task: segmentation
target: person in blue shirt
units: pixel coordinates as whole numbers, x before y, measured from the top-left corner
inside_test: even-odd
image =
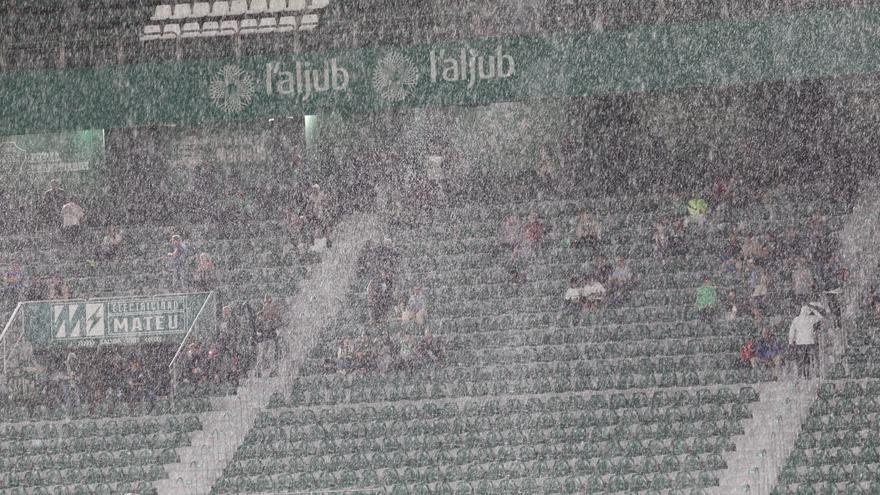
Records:
[[[178,235],[173,235],[171,238],[172,251],[166,254],[169,261],[169,269],[172,275],[172,287],[177,290],[182,290],[184,287],[186,271],[186,266],[189,259],[189,248],[186,242]]]
[[[754,357],[752,359],[753,368],[759,365],[773,368],[774,377],[778,378],[778,374],[782,359],[782,349],[778,339],[767,327],[762,329],[761,336],[758,340]]]

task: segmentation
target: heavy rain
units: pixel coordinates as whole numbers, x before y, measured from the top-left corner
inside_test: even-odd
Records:
[[[880,494],[880,287],[878,145],[880,117],[880,2],[871,0],[218,0],[6,0],[0,8],[0,495],[451,494]]]

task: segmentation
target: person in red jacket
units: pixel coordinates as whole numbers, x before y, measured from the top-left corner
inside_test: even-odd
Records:
[[[753,368],[752,360],[756,354],[756,345],[755,340],[753,336],[749,336],[742,349],[740,354],[738,363],[738,367],[743,368]]]
[[[523,226],[523,240],[521,254],[530,259],[538,250],[543,239],[545,231],[544,223],[540,219],[537,212],[533,211],[529,215],[527,221]]]

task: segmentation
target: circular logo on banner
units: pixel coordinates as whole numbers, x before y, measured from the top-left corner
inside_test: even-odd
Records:
[[[225,65],[211,82],[209,88],[210,96],[216,106],[228,113],[237,113],[244,109],[251,101],[255,92],[255,83],[253,77],[235,65]]]
[[[418,82],[419,74],[415,64],[407,57],[397,52],[393,51],[384,55],[377,63],[372,76],[372,84],[376,93],[384,99],[392,101],[403,101]]]

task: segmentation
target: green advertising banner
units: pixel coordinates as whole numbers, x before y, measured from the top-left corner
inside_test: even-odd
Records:
[[[202,305],[207,301],[209,293],[193,293],[162,296],[33,302],[22,303],[22,316],[25,335],[35,346],[90,347],[102,345],[118,345],[165,342],[178,344],[196,318]],[[205,311],[214,311],[216,308],[206,308]]]
[[[101,129],[78,131],[65,131],[50,133],[42,133],[7,137],[0,140],[0,166],[6,174],[28,175],[33,174],[56,174],[62,172],[78,172],[88,170],[104,157],[104,133]]]
[[[531,99],[601,94],[873,72],[880,68],[880,10],[848,9],[804,14],[689,24],[674,24],[586,33],[561,33],[546,36],[442,43],[225,60],[192,60],[154,64],[49,71],[11,72],[0,75],[0,134],[14,134],[51,129],[83,129],[238,121],[303,114],[375,112],[401,107],[467,105]]]

